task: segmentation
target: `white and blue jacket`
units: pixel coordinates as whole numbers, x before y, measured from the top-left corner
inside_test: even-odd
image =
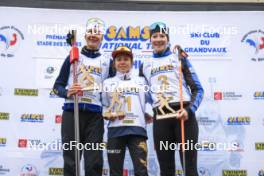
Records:
[[[144,77],[140,77],[136,75],[132,75],[130,70],[130,72],[124,74],[119,72],[118,71],[114,77],[106,79],[103,84],[104,90],[102,94],[103,109],[103,113],[107,111],[111,103],[112,98],[111,93],[115,91],[120,91],[120,98],[119,100],[122,104],[121,108],[125,113],[125,118],[121,120],[117,119],[113,121],[109,121],[108,126],[108,138],[110,138],[128,135],[138,135],[143,136],[147,138],[145,115],[146,103],[148,99],[148,92],[144,91],[145,85],[146,87],[146,82]]]
[[[150,93],[152,101],[152,107],[155,108],[159,106],[159,101],[156,95],[160,92],[159,88],[162,83],[165,83],[170,86],[164,92],[165,96],[172,97],[169,101],[170,104],[179,104],[180,100],[179,83],[180,72],[179,71],[179,65],[180,63],[177,56],[170,51],[170,48],[167,48],[167,50],[160,54],[153,53],[153,56],[143,61],[143,63],[140,68],[139,75],[145,77],[147,82],[151,89]],[[195,112],[199,106],[203,98],[204,91],[201,85],[197,75],[194,70],[192,66],[187,58],[183,58],[182,61],[183,85],[183,102],[189,105],[186,108],[189,114]]]
[[[102,82],[108,77],[112,74],[111,64],[111,60],[106,58],[100,54],[99,50],[93,51],[95,50],[90,50],[85,47],[83,47],[81,51],[80,56],[78,63],[78,84],[79,82],[83,88],[85,83],[81,78],[84,73],[80,68],[81,67],[93,77],[94,82],[98,87],[102,86]],[[63,110],[69,111],[73,111],[74,107],[73,102],[73,98],[67,98],[67,94],[68,90],[67,89],[72,86],[73,82],[73,78],[72,73],[73,75],[72,67],[70,63],[70,57],[68,56],[65,60],[62,66],[59,74],[57,78],[53,87],[54,93],[61,97],[66,99],[63,108]],[[87,90],[83,91],[83,95],[79,97],[79,109],[82,111],[89,111],[101,113],[102,112],[101,95],[101,89],[97,90]]]

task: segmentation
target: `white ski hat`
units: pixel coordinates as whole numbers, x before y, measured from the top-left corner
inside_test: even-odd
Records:
[[[105,30],[105,25],[104,21],[98,18],[91,18],[87,20],[86,27],[86,32],[95,34],[97,33],[104,34]]]

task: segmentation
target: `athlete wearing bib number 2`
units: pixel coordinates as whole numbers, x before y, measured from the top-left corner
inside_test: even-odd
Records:
[[[147,176],[147,146],[146,142],[147,138],[145,115],[146,98],[147,94],[144,90],[144,85],[146,85],[145,79],[136,75],[132,75],[131,70],[133,59],[132,51],[128,48],[123,46],[117,48],[112,54],[113,58],[113,64],[116,70],[116,74],[113,78],[109,78],[104,81],[103,86],[104,90],[102,95],[104,108],[103,111],[104,116],[108,121],[109,119],[108,130],[107,155],[110,168],[110,176],[123,176],[123,169],[126,147],[128,147],[133,163],[135,176]]]
[[[180,70],[179,72],[180,62],[177,56],[170,51],[168,29],[164,23],[158,22],[150,25],[150,39],[153,50],[153,57],[145,60],[141,66],[140,71],[140,75],[145,77],[150,87],[152,88],[150,92],[152,101],[152,105],[154,113],[153,131],[155,148],[160,167],[160,176],[175,176],[175,150],[170,149],[168,150],[164,149],[161,145],[167,142],[170,146],[171,143],[181,143],[181,125],[180,121],[181,119],[185,120],[185,143],[192,141],[195,145],[198,141],[198,125],[196,120],[195,113],[201,102],[203,97],[203,89],[193,68],[187,58],[182,58],[182,71],[183,75],[182,86],[182,95],[180,92],[179,82],[180,78]],[[186,158],[185,163],[185,176],[198,176],[197,167],[197,150],[193,149],[194,150],[185,150],[185,154]],[[157,120],[157,115],[160,113],[164,114],[167,113],[176,113],[178,118],[169,118]],[[180,97],[182,97],[184,106],[183,110],[180,110]],[[180,148],[181,163],[183,164],[183,156]]]

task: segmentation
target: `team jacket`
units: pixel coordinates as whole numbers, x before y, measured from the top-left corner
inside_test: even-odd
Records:
[[[180,74],[179,73],[179,61],[176,55],[171,52],[168,47],[165,52],[161,54],[156,54],[154,53],[152,58],[146,59],[141,66],[140,71],[139,70],[140,75],[145,77],[150,87],[150,91],[152,102],[152,107],[155,108],[159,106],[158,92],[163,91],[164,96],[169,98],[169,104],[177,104],[180,102],[179,81]],[[182,62],[183,82],[183,102],[189,104],[186,109],[189,113],[193,113],[196,111],[202,100],[204,91],[196,74],[192,66],[187,58],[183,58]],[[161,89],[161,86],[166,87],[166,89]]]
[[[79,109],[83,111],[102,112],[101,95],[101,91],[100,86],[102,86],[102,82],[111,74],[110,64],[110,60],[101,55],[98,51],[89,50],[84,47],[81,51],[80,56],[77,68],[78,82],[83,88],[92,87],[96,88],[92,90],[90,89],[84,90],[81,96],[79,96]],[[67,98],[67,94],[68,90],[67,89],[72,86],[73,82],[73,75],[72,77],[73,71],[72,66],[70,63],[70,57],[68,56],[64,62],[61,68],[59,75],[56,80],[53,89],[56,94],[61,97],[66,99],[62,110],[67,110],[71,111],[74,109],[73,102],[73,98]]]
[[[119,93],[119,100],[122,105],[120,109],[125,112],[125,118],[121,120],[117,119],[113,121],[109,121],[108,128],[109,126],[108,133],[108,137],[114,137],[134,134],[135,135],[141,135],[147,137],[146,130],[145,131],[146,125],[144,115],[145,114],[146,102],[148,92],[144,92],[144,85],[146,85],[146,81],[145,81],[144,77],[140,77],[135,75],[131,76],[131,72],[126,74],[124,74],[117,72],[115,77],[110,78],[106,79],[103,84],[102,103],[103,101],[103,113],[107,112],[109,107],[113,102],[113,92],[118,91]],[[113,109],[119,106],[116,103]]]

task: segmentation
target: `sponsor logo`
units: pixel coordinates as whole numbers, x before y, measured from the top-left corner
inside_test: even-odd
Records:
[[[153,68],[151,70],[151,75],[158,74],[156,73],[162,72],[166,72],[167,70],[167,72],[175,70],[175,67],[171,64],[169,65],[164,65],[159,67]]]
[[[18,147],[21,148],[27,148],[27,143],[28,143],[27,139],[19,139],[18,142]]]
[[[63,168],[49,168],[49,175],[63,175]]]
[[[56,115],[55,118],[55,122],[56,124],[60,124],[62,121],[62,116],[60,115]]]
[[[4,112],[0,112],[0,120],[9,120],[9,113]]]
[[[24,165],[21,169],[20,174],[20,176],[39,176],[39,173],[37,169],[34,165],[30,164],[28,164]]]
[[[53,92],[56,90],[51,90],[49,94],[49,97],[52,98],[59,98],[59,96],[55,94],[57,93]]]
[[[264,150],[264,143],[255,143],[255,150]]]
[[[264,90],[263,92],[257,91],[259,92],[255,92],[254,95],[254,99],[257,100],[264,100]]]
[[[54,73],[55,69],[55,67],[49,66],[48,68],[47,66],[46,73],[50,74]]]
[[[38,96],[38,89],[25,89],[15,88],[14,93],[14,95],[27,96]]]
[[[24,39],[24,35],[23,34],[19,29],[14,26],[4,26],[0,28],[0,53],[1,57],[14,57],[14,55],[17,50],[20,46],[20,45]]]
[[[183,170],[176,169],[176,173],[175,171],[176,176],[184,176],[183,171]]]
[[[135,26],[137,27],[130,26],[126,27],[120,26],[122,27],[117,27],[113,25],[112,25],[106,30],[106,34],[104,36],[105,42],[101,45],[101,49],[106,50],[104,51],[109,52],[113,50],[119,46],[126,46],[132,49],[133,50],[148,50],[148,52],[151,48],[151,46],[148,40],[150,36],[149,33],[149,27],[145,26],[146,27]]]
[[[216,120],[209,119],[208,117],[198,117],[197,120],[199,125],[208,126],[212,125],[216,123]]]
[[[222,100],[222,92],[214,92],[214,100]]]
[[[10,169],[8,168],[6,168],[2,165],[0,165],[0,175],[4,175],[9,172],[10,172]]]
[[[198,170],[199,176],[211,176],[211,175],[208,169],[203,167],[202,167],[198,168]]]
[[[251,119],[249,116],[240,116],[238,117],[229,117],[227,120],[227,125],[250,125]]]
[[[238,100],[238,99],[242,98],[242,94],[238,94],[234,92],[224,92],[223,94],[223,98],[226,100]]]
[[[21,122],[28,122],[39,123],[43,123],[44,119],[44,114],[22,114],[21,118]]]
[[[264,50],[264,32],[261,30],[254,30],[250,31],[246,34],[243,37],[241,41],[243,43],[245,43],[249,51],[249,52],[254,54],[252,58],[251,57],[251,61],[257,62],[262,61],[264,61],[263,48]]]
[[[222,173],[223,176],[247,176],[247,171],[245,170],[223,170]]]
[[[0,147],[5,147],[6,146],[7,140],[6,138],[0,138]]]
[[[39,139],[19,139],[18,142],[18,147],[21,148],[26,148],[35,149],[33,148],[37,149],[39,146],[43,146],[47,144],[45,143],[44,143]]]
[[[52,66],[48,66],[45,71],[45,75],[44,78],[47,79],[52,79],[54,76],[54,74],[53,74],[56,70],[56,68]]]
[[[229,92],[214,92],[214,100],[238,100],[242,98],[242,94],[239,94],[235,92],[231,92],[231,91]]]

